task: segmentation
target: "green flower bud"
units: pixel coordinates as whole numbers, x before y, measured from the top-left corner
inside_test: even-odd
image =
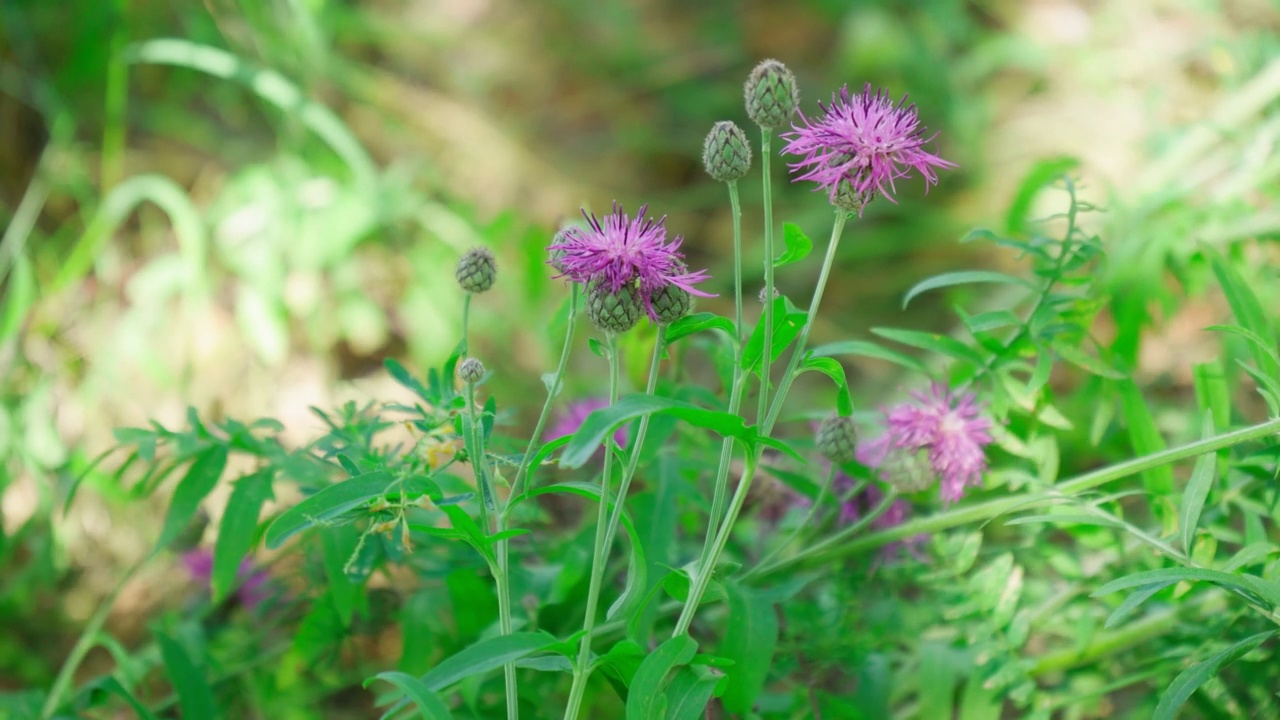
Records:
[[[855,457],[856,441],[856,433],[853,418],[831,415],[822,421],[816,434],[816,446],[821,455],[834,463],[841,464],[853,461]]]
[[[459,284],[464,291],[474,293],[481,293],[490,289],[494,284],[496,273],[496,264],[495,259],[491,251],[484,247],[474,247],[466,252],[457,264],[455,276]]]
[[[651,294],[650,303],[657,317],[657,324],[662,325],[667,325],[689,314],[693,307],[693,299],[690,293],[676,285],[668,285]]]
[[[793,73],[783,64],[771,59],[762,62],[753,70],[746,82],[744,90],[746,110],[749,118],[763,129],[768,130],[784,127],[789,123],[799,104],[799,90]]]
[[[614,294],[604,283],[592,281],[588,286],[586,310],[590,321],[601,331],[607,333],[621,333],[633,328],[645,311],[637,289],[630,285],[623,286]]]
[[[458,373],[464,382],[469,383],[475,383],[482,379],[487,369],[479,359],[473,357],[469,357],[462,362],[458,368]]]
[[[749,142],[743,130],[731,121],[716,122],[704,141],[703,158],[704,167],[707,173],[716,180],[722,182],[730,182],[735,181],[746,175],[750,169],[752,156]]]

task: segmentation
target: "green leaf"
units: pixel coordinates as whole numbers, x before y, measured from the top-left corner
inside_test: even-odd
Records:
[[[382,680],[392,684],[404,692],[407,697],[418,707],[423,717],[429,720],[452,720],[453,716],[444,701],[434,692],[423,684],[421,680],[402,672],[394,671],[385,671],[367,679],[363,685],[366,689],[374,680]]]
[[[1118,625],[1136,610],[1140,606],[1156,593],[1172,584],[1172,582],[1161,582],[1143,586],[1141,586],[1129,595],[1125,599],[1108,618],[1105,623],[1105,628],[1110,629]]]
[[[1029,288],[1033,287],[1027,280],[1004,273],[991,271],[957,271],[937,275],[919,282],[905,294],[901,308],[906,309],[912,299],[923,293],[931,290],[961,285],[974,284],[995,284],[1018,285]]]
[[[697,643],[687,635],[680,635],[667,640],[645,658],[636,672],[628,691],[625,720],[664,720],[669,699],[664,691],[668,675],[674,668],[685,665],[696,655]]]
[[[1111,581],[1093,592],[1092,596],[1097,597],[1122,590],[1159,583],[1171,584],[1179,582],[1209,582],[1220,585],[1241,595],[1263,606],[1280,607],[1280,584],[1255,576],[1235,574],[1200,568],[1168,568],[1156,570],[1139,572]]]
[[[216,716],[216,705],[212,690],[206,679],[194,664],[181,644],[164,634],[158,633],[155,638],[160,647],[162,660],[178,698],[183,720],[213,720]]]
[[[804,361],[796,373],[798,374],[808,371],[815,371],[823,373],[833,380],[837,387],[837,409],[840,415],[845,416],[851,415],[853,411],[852,400],[843,366],[833,358],[827,357],[814,357],[810,355]]]
[[[699,720],[712,696],[720,677],[708,667],[697,665],[680,668],[671,680],[667,688],[668,704],[665,720]]]
[[[1004,523],[1009,526],[1044,523],[1049,524],[1059,523],[1077,525],[1087,525],[1103,527],[1123,527],[1123,523],[1108,516],[1098,516],[1083,514],[1053,513],[1019,517]]]
[[[165,547],[177,537],[187,526],[196,513],[201,502],[214,489],[226,466],[228,455],[227,447],[220,445],[214,445],[196,454],[186,473],[175,488],[157,545],[157,547]]]
[[[798,225],[791,223],[783,223],[785,252],[774,261],[774,268],[781,267],[801,261],[811,253],[813,246],[812,240],[802,231]]]
[[[789,306],[789,302],[785,296],[774,299],[772,347],[771,362],[777,360],[799,333],[807,317],[806,313]],[[741,368],[750,373],[759,373],[763,351],[764,335],[764,322],[757,324],[743,348]]]
[[[1218,331],[1244,338],[1249,342],[1253,352],[1261,352],[1271,360],[1280,363],[1280,356],[1278,356],[1273,344],[1269,343],[1255,332],[1237,325],[1212,325],[1205,328],[1205,330]]]
[[[872,332],[877,335],[896,342],[960,360],[976,367],[984,367],[986,360],[983,355],[971,347],[951,337],[934,333],[884,328],[873,328]]]
[[[1077,168],[1080,162],[1076,159],[1066,156],[1042,160],[1036,163],[1019,184],[1006,215],[1006,229],[1010,234],[1019,235],[1027,234],[1031,229],[1032,220],[1029,216],[1035,199],[1040,192],[1061,176]]]
[[[929,373],[927,367],[915,358],[895,350],[889,349],[872,342],[862,341],[845,341],[822,345],[815,348],[810,352],[810,357],[824,357],[842,355],[857,355],[887,361],[923,374]]]
[[[265,538],[267,548],[275,549],[292,536],[312,526],[338,517],[383,494],[392,481],[390,475],[383,471],[374,471],[328,486],[284,512],[268,527]]]
[[[778,640],[779,628],[774,606],[751,590],[729,582],[726,586],[728,597],[728,621],[719,653],[736,664],[728,671],[728,682],[723,697],[724,706],[731,713],[746,714],[751,710],[766,681]]]
[[[1058,356],[1070,363],[1094,375],[1110,379],[1121,380],[1127,376],[1108,364],[1103,360],[1086,352],[1082,348],[1064,343],[1052,347]]]
[[[1172,720],[1185,702],[1200,686],[1220,672],[1222,668],[1237,660],[1280,632],[1276,630],[1269,630],[1246,638],[1188,668],[1178,675],[1161,696],[1153,716],[1154,720]]]
[[[556,646],[559,641],[547,632],[516,632],[509,635],[500,635],[481,640],[442,661],[420,678],[419,686],[438,693],[464,678],[491,671],[532,654]],[[408,701],[402,698],[381,716],[384,720],[391,717],[407,706]]]
[[[386,358],[384,362],[384,366],[395,381],[428,403],[434,403],[432,393],[398,361],[392,358]]]
[[[725,437],[734,437],[750,445],[756,441],[754,426],[747,426],[742,418],[733,414],[705,409],[679,400],[637,393],[625,397],[608,407],[593,411],[576,431],[561,457],[561,466],[567,468],[577,468],[587,463],[609,435],[622,423],[650,414],[666,414],[675,416],[695,426],[711,430]]]
[[[1121,409],[1129,430],[1130,441],[1136,457],[1166,450],[1166,445],[1156,426],[1150,413],[1148,403],[1135,383],[1129,379],[1116,382],[1121,399]],[[1142,472],[1144,486],[1147,490],[1158,495],[1167,495],[1172,493],[1174,486],[1174,479],[1172,469],[1169,465],[1162,465]]]
[[[359,597],[361,583],[349,576],[345,570],[351,560],[361,548],[362,532],[351,524],[338,527],[325,528],[320,534],[322,542],[322,559],[328,583],[324,589],[332,601],[337,618],[343,627],[350,627]],[[364,544],[376,543],[376,538],[364,534]]]
[[[1250,343],[1256,365],[1263,375],[1272,378],[1280,377],[1280,361],[1277,357],[1275,332],[1265,311],[1250,287],[1220,253],[1211,247],[1203,246],[1202,251],[1208,258],[1236,319],[1242,327],[1257,338]]]
[[[129,704],[138,717],[144,720],[156,720],[156,716],[145,706],[114,676],[104,676],[93,681],[79,691],[80,696],[88,695],[90,705],[95,702],[92,696],[98,693],[104,693],[116,695]],[[2,703],[0,709],[5,709]]]
[[[1183,494],[1179,515],[1179,523],[1183,548],[1186,553],[1191,553],[1196,531],[1206,498],[1215,480],[1217,460],[1216,453],[1205,453],[1198,457],[1194,469]],[[1212,414],[1205,410],[1203,424],[1202,439],[1206,439],[1214,435],[1214,428]]]
[[[264,469],[242,477],[235,482],[234,488],[224,511],[214,549],[211,585],[214,603],[219,602],[227,596],[235,584],[242,559],[252,550],[257,538],[258,520],[260,510],[265,501],[273,497],[272,486],[274,470]]]
[[[668,326],[666,333],[666,342],[670,344],[690,335],[707,330],[717,330],[723,332],[731,339],[736,339],[736,329],[732,320],[707,312],[701,312],[690,315],[686,315]]]

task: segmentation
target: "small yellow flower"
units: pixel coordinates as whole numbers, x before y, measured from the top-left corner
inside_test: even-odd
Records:
[[[430,469],[435,470],[453,457],[462,447],[462,441],[457,438],[442,439],[438,437],[428,437],[424,443],[424,450]]]

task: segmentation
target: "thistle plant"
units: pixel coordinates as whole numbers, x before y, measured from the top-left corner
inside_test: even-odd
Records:
[[[916,107],[868,84],[859,94],[842,88],[806,115],[794,73],[774,59],[756,66],[745,83],[743,115],[760,130],[758,149],[731,119],[714,124],[701,147],[706,175],[725,186],[732,222],[733,278],[713,278],[685,253],[710,247],[641,206],[633,216],[620,204],[546,236],[545,273],[564,282],[563,337],[531,431],[521,433],[524,398],[503,398],[512,365],[496,343],[468,343],[472,313],[495,313],[499,247],[468,249],[455,266],[463,312],[449,359],[420,378],[392,359],[386,366],[413,401],[319,413],[327,431],[304,448],[288,448],[273,423],[205,422],[193,414],[188,432],[155,427],[122,431],[120,440],[160,476],[186,464],[152,560],[168,550],[237,453],[258,468],[235,482],[213,554],[186,554],[186,564],[217,601],[233,596],[256,609],[275,582],[253,557],[260,534],[268,549],[300,552],[317,581],[284,595],[308,628],[338,627],[349,636],[379,619],[370,578],[386,586],[413,577],[410,601],[430,610],[405,617],[401,665],[373,674],[386,715],[597,718],[825,717],[951,716],[957,692],[975,717],[1052,712],[1031,699],[1037,687],[1089,658],[1111,658],[1169,628],[1162,615],[1069,648],[1036,654],[1027,637],[1038,630],[1041,645],[1059,640],[1044,620],[1081,597],[1128,591],[1104,619],[1084,613],[1080,624],[1119,625],[1152,598],[1208,587],[1198,608],[1231,616],[1244,630],[1226,648],[1207,630],[1196,641],[1216,648],[1188,668],[1160,666],[1171,687],[1153,707],[1168,718],[1200,683],[1235,659],[1269,651],[1280,631],[1278,572],[1262,488],[1275,471],[1273,437],[1280,428],[1274,342],[1257,296],[1221,255],[1203,256],[1230,300],[1243,375],[1255,380],[1271,419],[1240,425],[1225,373],[1197,369],[1198,436],[1167,446],[1135,381],[1088,329],[1104,302],[1097,283],[1106,247],[1079,219],[1088,210],[1069,174],[1041,172],[1025,193],[1065,192],[1067,212],[1056,225],[1019,220],[1017,231],[974,233],[1030,263],[1029,277],[969,269],[922,280],[904,299],[950,287],[997,284],[1013,291],[1009,301],[960,310],[954,334],[873,327],[876,338],[811,343],[846,229],[856,236],[889,204],[926,192],[957,165],[941,156]],[[783,225],[784,250],[776,250],[772,194],[774,133],[781,133],[791,183],[812,183],[831,212],[830,234],[803,310],[776,287],[775,272],[803,262],[814,244],[796,224]],[[1122,563],[1115,579],[1032,580],[1036,568],[1018,556],[1041,526],[1085,524],[1119,538],[1101,563]],[[1133,458],[1059,478],[1074,428],[1087,425],[1096,449],[1113,426],[1112,404],[1074,423],[1063,412],[1059,375],[1083,372],[1084,398],[1117,397]],[[891,362],[900,374],[875,388],[850,387],[845,359],[856,356]],[[748,216],[762,242],[745,244],[739,187],[759,167],[762,205]],[[46,717],[65,705],[71,680],[94,639],[82,640],[48,697]],[[342,655],[341,647],[307,648],[315,631],[283,649],[299,667]],[[301,498],[257,523],[274,484],[288,479]],[[744,309],[744,262],[762,262],[760,303]],[[944,612],[903,601],[902,592],[956,598]],[[190,677],[182,644],[167,637],[159,650]],[[806,373],[831,383],[792,398],[796,378]],[[895,666],[896,712],[883,668],[909,647],[910,659]],[[608,384],[593,387],[580,329]],[[1179,492],[1171,465],[1195,457],[1195,467]],[[722,318],[716,294],[732,282],[733,315]],[[1229,561],[1216,557],[1218,543],[1239,545]],[[1143,513],[1129,512],[1139,495],[1155,498]],[[422,620],[448,604],[451,622]],[[106,617],[103,610],[84,636],[94,638]],[[1112,487],[1138,476],[1142,490]]]

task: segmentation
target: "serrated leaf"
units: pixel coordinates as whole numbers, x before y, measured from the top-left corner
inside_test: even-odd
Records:
[[[906,309],[912,299],[925,292],[932,290],[955,286],[973,284],[996,284],[1017,285],[1029,288],[1033,286],[1024,279],[1004,273],[992,271],[956,271],[937,275],[919,282],[908,291],[904,297],[902,304],[902,309]]]

